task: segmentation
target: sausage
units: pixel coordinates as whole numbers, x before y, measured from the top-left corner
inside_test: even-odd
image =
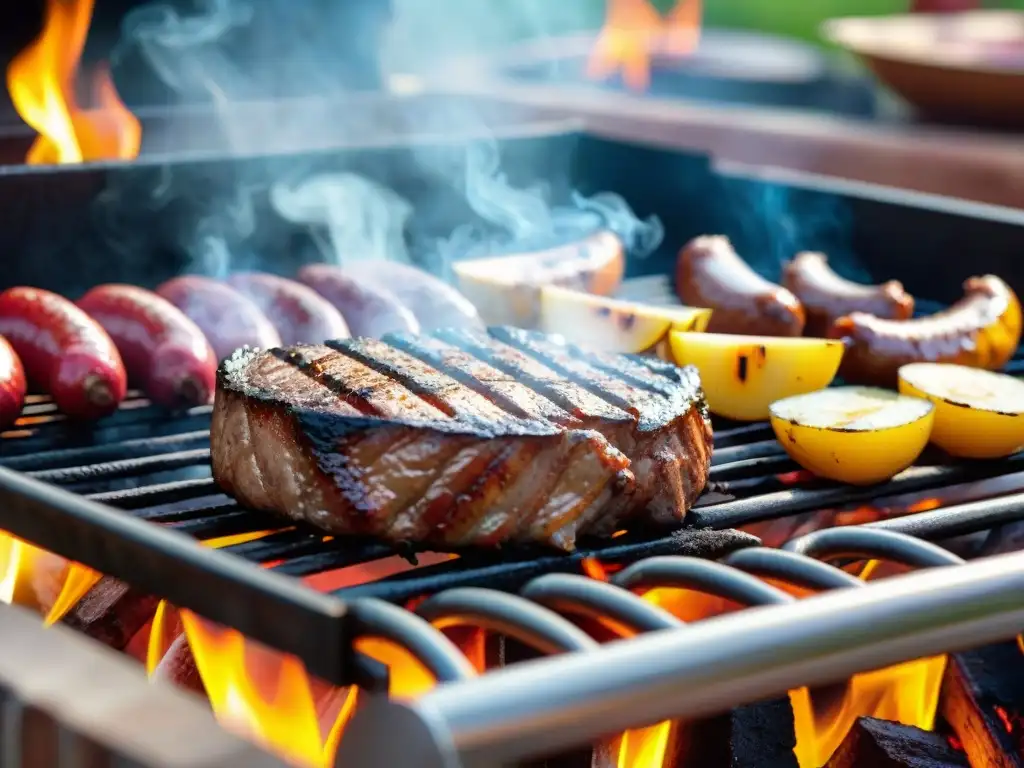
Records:
[[[298,282],[274,275],[255,272],[233,274],[228,280],[231,285],[252,300],[263,313],[271,320],[285,345],[308,343],[318,344],[331,339],[348,338],[350,334],[348,326],[342,315],[325,299],[310,288]]]
[[[693,240],[682,249],[677,260],[676,290],[683,303],[695,307],[711,308],[713,312],[707,331],[714,333],[779,336],[800,336],[805,325],[805,312],[799,301],[790,291],[763,278],[741,259],[725,236],[702,236]]]
[[[199,327],[171,303],[150,291],[131,285],[110,284],[95,287],[79,300],[78,305],[102,326],[112,338],[122,357],[130,380],[141,388],[154,404],[170,409],[186,408],[210,402],[215,391],[217,358]]]
[[[864,285],[842,278],[829,267],[825,254],[813,252],[801,252],[785,266],[783,272],[783,284],[803,305],[806,315],[805,336],[824,337],[836,319],[854,312],[864,312],[880,318],[902,320],[913,317],[914,301],[899,281],[891,280],[879,285]]]
[[[441,328],[483,329],[484,325],[474,305],[453,287],[434,276],[413,266],[392,261],[375,260],[355,263],[348,271],[361,282],[393,293],[400,302],[411,311],[424,331],[429,331]]]
[[[1011,288],[997,276],[970,277],[964,284],[964,297],[946,310],[927,317],[903,320],[884,319],[860,312],[837,319],[828,333],[829,338],[843,339],[848,346],[838,373],[849,383],[896,386],[899,366],[916,362],[934,362],[953,363],[994,370],[1002,368],[1012,357],[1020,340],[1022,319],[1019,300]]]
[[[196,275],[187,275],[169,280],[158,287],[156,293],[174,305],[193,321],[205,335],[219,360],[227,359],[236,350],[245,346],[264,349],[279,347],[282,343],[280,336],[271,322],[253,301],[229,285],[213,279]]]
[[[0,334],[6,337],[23,363],[28,379],[52,396],[58,408],[71,418],[87,420],[101,418],[114,412],[127,393],[127,378],[122,360],[112,340],[99,324],[71,302],[49,291],[26,287],[14,287],[0,294]]]
[[[27,383],[23,365],[13,348],[4,338],[0,335],[0,429],[5,428],[13,423],[19,416],[22,409],[27,391]]]
[[[353,335],[378,338],[389,332],[419,333],[420,326],[413,313],[400,302],[391,291],[384,289],[373,283],[359,281],[342,268],[327,264],[313,264],[303,267],[298,274],[298,280],[318,293],[333,305],[343,315]]]

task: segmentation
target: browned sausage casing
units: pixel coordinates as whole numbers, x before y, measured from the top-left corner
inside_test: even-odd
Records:
[[[806,315],[805,335],[823,337],[836,319],[855,312],[864,312],[880,318],[901,320],[912,318],[915,300],[904,289],[900,282],[891,280],[879,285],[865,285],[850,281],[836,274],[828,265],[826,255],[814,252],[802,252],[786,265],[783,272],[783,285],[794,294],[803,305]]]
[[[1021,337],[1021,308],[1017,296],[1005,282],[993,275],[969,278],[964,284],[965,296],[946,310],[927,317],[903,320],[884,319],[858,312],[836,320],[829,332],[828,337],[844,339],[847,346],[839,374],[849,383],[896,386],[899,366],[916,362],[933,362],[952,363],[994,370],[1002,368],[1013,356]]]
[[[797,298],[788,290],[763,278],[741,259],[725,236],[701,236],[688,243],[679,254],[676,273],[676,290],[683,303],[689,306],[711,308],[713,312],[707,331],[715,333],[780,336],[800,336],[805,324],[804,310]]]

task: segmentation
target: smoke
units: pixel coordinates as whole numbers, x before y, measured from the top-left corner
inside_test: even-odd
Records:
[[[307,233],[322,259],[336,263],[367,259],[413,261],[443,273],[453,261],[505,252],[545,249],[604,227],[617,232],[633,257],[642,257],[656,249],[665,232],[656,217],[642,222],[623,199],[608,191],[586,198],[569,187],[569,168],[550,168],[543,157],[504,158],[491,126],[473,105],[448,99],[437,102],[409,101],[404,120],[417,134],[441,137],[441,147],[413,146],[412,156],[421,173],[449,192],[435,200],[418,200],[415,206],[404,198],[406,178],[394,184],[392,168],[365,159],[357,172],[340,157],[305,158],[300,169],[266,163],[262,178],[166,180],[142,207],[167,204],[176,195],[199,197],[174,236],[193,270],[216,276],[260,263],[248,240],[267,223],[255,201],[264,199],[282,227]],[[568,5],[536,0],[508,3],[450,0],[443,13],[429,0],[193,0],[191,13],[172,0],[140,7],[125,16],[115,62],[136,53],[183,103],[209,103],[217,112],[231,151],[245,155],[265,155],[295,147],[325,146],[376,140],[371,118],[355,125],[324,112],[320,120],[256,119],[245,103],[311,95],[351,99],[351,110],[358,115],[363,104],[350,91],[385,86],[391,73],[430,71],[455,54],[481,50],[518,34],[534,36],[566,30],[582,20]],[[108,227],[112,238],[131,228]],[[391,5],[388,24],[378,23]],[[287,247],[288,237],[269,238]]]
[[[350,173],[326,173],[312,176],[294,185],[282,181],[271,188],[270,198],[273,208],[286,221],[308,227],[322,257],[327,262],[339,264],[360,260],[382,259],[409,262],[404,236],[405,227],[413,209],[409,203],[391,190],[366,178]],[[322,231],[328,232],[329,239],[324,239]]]
[[[828,254],[830,266],[846,278],[863,283],[872,283],[872,277],[863,266],[852,247],[853,215],[848,201],[838,196],[771,181],[730,178],[724,181],[725,191],[722,197],[735,213],[723,230],[736,233],[735,244],[744,258],[755,270],[773,280],[780,278],[783,266],[797,253],[804,250],[819,251]]]

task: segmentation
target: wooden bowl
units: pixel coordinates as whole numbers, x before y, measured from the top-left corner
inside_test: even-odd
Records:
[[[1024,13],[1001,11],[980,11],[951,14],[923,14],[833,19],[823,25],[823,35],[831,42],[859,56],[881,81],[926,116],[945,120],[1024,128]]]

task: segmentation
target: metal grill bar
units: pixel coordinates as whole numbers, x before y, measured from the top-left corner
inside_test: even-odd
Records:
[[[1013,554],[950,568],[941,568],[893,578],[864,587],[767,608],[753,609],[704,621],[684,631],[659,632],[604,646],[596,651],[528,662],[457,684],[441,686],[413,703],[373,700],[349,725],[335,764],[349,768],[386,764],[400,759],[393,734],[403,732],[402,755],[413,749],[424,767],[466,768],[502,765],[592,742],[603,735],[670,719],[708,716],[800,686],[839,682],[856,673],[925,656],[973,647],[1014,637],[1024,626],[1024,554]]]
[[[0,491],[6,502],[0,505],[0,527],[18,537],[126,581],[139,588],[227,624],[255,639],[304,659],[314,673],[333,681],[345,681],[343,646],[346,612],[344,604],[232,557],[202,547],[186,537],[0,467]]]

